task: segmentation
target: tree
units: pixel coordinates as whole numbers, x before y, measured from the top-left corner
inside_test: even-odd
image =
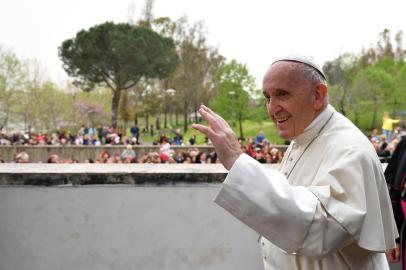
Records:
[[[23,65],[14,53],[8,50],[4,49],[0,46],[0,130],[7,127],[10,121],[10,116],[13,110],[13,106],[18,103],[17,95],[24,87],[27,78],[25,70]]]
[[[95,84],[105,84],[111,89],[113,94],[112,103],[112,112],[111,125],[117,128],[117,117],[120,98],[122,91],[132,88],[141,78],[164,78],[175,68],[178,63],[179,59],[176,53],[174,42],[171,38],[163,37],[150,29],[142,27],[132,26],[126,23],[115,24],[110,22],[94,26],[87,31],[83,30],[77,33],[76,38],[65,40],[59,48],[59,56],[63,63],[63,67],[69,76],[75,77],[75,84],[80,86],[86,91],[90,91],[94,88]]]
[[[164,79],[160,81],[160,90],[172,89],[176,89],[176,97],[171,100],[171,105],[176,114],[176,125],[178,122],[178,113],[183,113],[184,119],[184,132],[187,132],[191,113],[195,116],[194,122],[198,120],[196,112],[201,103],[207,103],[216,95],[218,82],[216,76],[218,70],[224,59],[218,52],[218,50],[209,46],[205,35],[205,28],[203,22],[189,23],[187,17],[182,17],[176,21],[172,21],[166,17],[162,17],[151,20],[151,10],[144,14],[144,19],[138,22],[139,25],[148,25],[157,32],[165,36],[172,37],[175,41],[178,53],[181,61],[174,72]],[[146,6],[148,6],[150,0],[146,0]]]
[[[184,116],[184,132],[187,132],[189,116],[191,112],[196,112],[201,103],[207,103],[216,95],[218,82],[216,75],[220,66],[224,59],[219,53],[217,49],[209,47],[203,31],[204,26],[201,22],[189,25],[186,16],[176,21],[175,38],[181,62],[175,72],[169,77],[171,81],[168,86],[175,89],[177,97],[182,104],[182,109]],[[198,115],[194,114],[196,123]]]
[[[104,112],[102,104],[96,101],[78,100],[73,103],[73,109],[79,113],[80,114],[79,118],[82,124],[83,123],[90,123],[92,127],[95,127],[99,119],[103,116]]]
[[[379,35],[379,39],[377,45],[377,51],[378,59],[384,59],[382,58],[390,59],[394,59],[395,55],[391,41],[390,30],[385,28]]]
[[[218,73],[219,83],[219,89],[217,98],[211,102],[210,106],[225,118],[229,120],[234,127],[234,121],[237,120],[239,125],[240,138],[244,138],[242,123],[246,118],[248,114],[248,110],[247,110],[251,95],[255,92],[255,79],[250,75],[246,66],[237,62],[236,60],[232,60],[231,62],[223,64],[220,68]]]
[[[357,90],[358,99],[361,104],[368,106],[370,113],[372,110],[372,115],[371,124],[369,128],[372,129],[376,127],[377,113],[383,104],[384,100],[388,98],[394,87],[393,82],[393,78],[384,70],[378,65],[374,65],[359,71],[354,79],[353,88]]]
[[[350,86],[352,82],[353,75],[356,71],[358,66],[357,63],[358,59],[355,55],[351,54],[342,54],[336,60],[328,61],[323,65],[323,69],[327,77],[327,81],[333,86],[329,90],[329,95],[332,103],[339,106],[337,106],[339,110],[343,115],[346,115],[348,110],[348,106],[351,106],[350,102],[351,98],[351,90]]]

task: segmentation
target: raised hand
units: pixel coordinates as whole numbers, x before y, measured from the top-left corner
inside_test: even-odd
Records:
[[[208,122],[209,126],[198,124],[193,124],[192,127],[201,132],[205,134],[212,142],[216,152],[220,160],[226,169],[229,170],[232,166],[236,160],[242,153],[239,143],[235,134],[231,128],[225,120],[210,109],[202,104],[199,109],[199,112],[203,118]]]

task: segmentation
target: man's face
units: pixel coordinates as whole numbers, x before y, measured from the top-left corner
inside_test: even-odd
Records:
[[[315,98],[315,91],[311,83],[305,80],[296,68],[297,63],[285,61],[280,61],[273,64],[266,73],[263,80],[263,93],[266,100],[268,114],[274,122],[280,136],[286,140],[293,139],[303,132],[306,127],[315,119],[318,114]]]

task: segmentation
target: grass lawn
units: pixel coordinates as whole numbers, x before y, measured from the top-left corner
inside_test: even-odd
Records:
[[[243,122],[243,134],[245,138],[252,137],[254,138],[258,133],[258,132],[262,130],[269,141],[276,144],[282,144],[284,143],[283,139],[279,137],[272,121],[255,122],[253,121],[247,120]],[[189,139],[194,135],[196,135],[198,144],[204,144],[204,135],[197,131],[192,128],[190,124],[187,132],[183,134],[184,141],[185,144],[188,144]],[[141,133],[141,142],[152,142],[159,138],[160,132],[155,130],[153,138],[149,133]],[[173,138],[175,135],[173,131],[178,127],[183,132],[183,125],[178,125],[171,128],[161,129],[161,132],[165,134],[169,138]],[[233,129],[237,136],[240,137],[239,130],[239,126],[234,126]],[[141,123],[140,123],[141,130],[145,126]],[[129,134],[129,129],[126,133]]]

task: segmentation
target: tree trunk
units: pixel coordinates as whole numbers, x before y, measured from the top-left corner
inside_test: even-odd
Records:
[[[355,117],[354,121],[355,119],[355,125],[358,126],[359,126],[359,114],[357,110],[354,110],[354,115]]]
[[[184,133],[186,133],[188,129],[188,113],[187,106],[188,108],[187,104],[188,105],[186,101],[184,104]]]
[[[346,112],[344,106],[345,106],[345,102],[343,97],[340,101],[340,112],[345,116],[346,116]]]
[[[176,112],[175,115],[175,123],[177,127],[179,125],[178,120],[178,112]]]
[[[243,141],[244,137],[242,125],[242,114],[243,113],[239,112],[238,117],[239,124],[240,134],[240,139],[242,139]]]
[[[117,119],[119,103],[120,99],[120,95],[121,91],[120,89],[115,89],[117,90],[113,91],[112,109],[112,116],[111,121],[111,125],[115,130],[117,127]]]
[[[134,115],[134,125],[138,125],[138,115],[136,112]]]
[[[5,111],[5,117],[3,119],[2,123],[0,125],[2,128],[7,129],[9,116],[8,105],[7,108]]]
[[[125,119],[123,129],[122,136],[126,136],[127,125],[127,121]]]
[[[165,109],[164,118],[164,127],[166,130],[167,126],[167,112]]]
[[[392,115],[396,115],[395,114],[397,110],[397,103],[398,105],[397,100],[398,99],[394,98],[393,107]]]
[[[371,124],[371,130],[375,128],[375,126],[377,115],[378,105],[376,100],[375,103],[373,107],[373,112]]]
[[[147,112],[145,116],[146,129],[147,133],[149,130],[149,115]]]
[[[155,125],[157,130],[160,130],[161,128],[161,121],[160,120],[161,116],[159,112],[156,118],[156,125]]]
[[[195,102],[194,111],[195,123],[198,123],[197,110],[198,110],[197,105]]]

